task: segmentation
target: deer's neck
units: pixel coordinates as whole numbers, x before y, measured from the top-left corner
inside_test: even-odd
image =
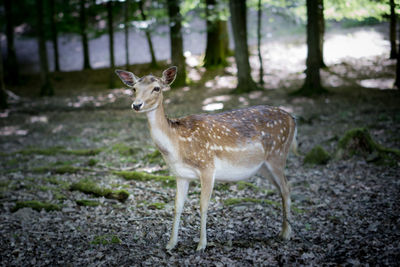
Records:
[[[151,135],[153,140],[160,151],[160,152],[166,156],[170,155],[170,154],[174,153],[174,148],[173,135],[172,130],[165,115],[163,106],[161,103],[158,108],[147,113],[147,116]]]

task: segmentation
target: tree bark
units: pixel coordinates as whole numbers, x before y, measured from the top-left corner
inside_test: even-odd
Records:
[[[186,79],[185,58],[183,52],[183,39],[181,31],[182,26],[181,25],[182,17],[180,11],[179,5],[180,1],[178,0],[168,0],[167,2],[169,18],[170,34],[171,53],[171,57],[172,65],[178,66],[178,73],[174,83],[177,86],[182,86],[186,84]]]
[[[114,38],[113,19],[113,6],[112,1],[108,1],[107,4],[107,13],[108,23],[109,43],[110,63],[110,68],[113,70],[115,68],[114,49]],[[116,79],[114,78],[115,74],[112,70],[110,73],[110,79],[109,88],[114,88]]]
[[[397,58],[396,41],[396,21],[395,6],[395,2],[394,0],[390,0],[390,44],[391,48],[390,55],[390,59],[395,59]]]
[[[0,41],[0,109],[5,109],[8,107],[7,100],[7,95],[5,90],[4,77],[4,73],[2,55],[1,50],[2,52],[1,43]]]
[[[146,39],[148,43],[149,48],[151,57],[151,66],[153,67],[157,67],[157,61],[156,59],[152,41],[151,39],[151,35],[148,26],[145,30]],[[141,16],[144,21],[147,20],[147,17],[144,11],[143,4],[143,0],[141,0],[138,2],[141,15]]]
[[[55,9],[55,1],[57,0],[50,0],[50,8],[51,24],[52,40],[54,52],[54,63],[55,71],[60,71],[59,60],[58,38],[57,24],[57,15]]]
[[[306,73],[306,79],[304,85],[298,90],[292,93],[294,95],[298,95],[309,96],[321,94],[327,91],[321,86],[320,69],[321,65],[320,58],[320,53],[319,49],[320,45],[320,24],[318,20],[319,16],[319,5],[318,1],[312,0],[306,0],[307,10],[307,48]]]
[[[229,4],[231,16],[232,29],[234,38],[235,48],[235,58],[238,71],[237,75],[238,79],[238,83],[237,87],[232,93],[244,93],[252,91],[258,89],[256,85],[251,76],[251,71],[249,61],[249,55],[247,42],[246,15],[246,1],[238,0],[230,0]]]
[[[325,28],[324,9],[324,0],[318,0],[318,18],[320,35],[319,42],[319,57],[320,67],[325,69],[326,65],[324,61],[323,51],[324,41]]]
[[[396,77],[395,81],[394,86],[398,88],[396,89],[400,89],[400,53],[397,53],[397,57],[396,72]],[[398,51],[400,51],[400,44],[399,42]]]
[[[130,1],[128,0],[125,1],[124,16],[124,25],[125,43],[125,51],[126,61],[126,65],[125,69],[128,70],[129,70],[129,30],[129,9]]]
[[[206,6],[205,10],[206,15],[207,35],[207,39],[206,50],[204,60],[204,67],[209,68],[207,69],[214,68],[223,67],[227,65],[226,56],[227,58],[228,50],[226,41],[228,38],[228,34],[226,25],[226,21],[221,20],[216,10],[217,0],[206,0]]]
[[[50,81],[49,71],[48,66],[48,60],[47,55],[46,42],[44,34],[44,21],[43,4],[42,0],[37,0],[36,3],[37,15],[37,28],[38,46],[38,50],[40,61],[40,71],[41,85],[40,96],[50,96],[54,95],[54,90]]]
[[[5,77],[7,81],[8,81],[12,84],[19,84],[19,69],[16,54],[14,43],[14,29],[12,9],[12,0],[4,0],[4,4],[6,24],[7,47],[7,55],[5,63],[6,68],[7,72]]]
[[[86,5],[86,0],[80,0],[80,19],[79,17],[80,23],[80,30],[82,42],[83,53],[84,61],[83,65],[83,69],[91,69],[90,63],[89,50],[87,32],[86,28],[87,24],[86,11],[85,3]]]
[[[263,63],[261,49],[261,40],[262,38],[261,33],[261,29],[262,11],[262,7],[261,0],[258,0],[258,7],[257,26],[257,41],[258,55],[260,67],[259,68],[259,84],[262,85],[264,84],[263,74],[264,76]]]

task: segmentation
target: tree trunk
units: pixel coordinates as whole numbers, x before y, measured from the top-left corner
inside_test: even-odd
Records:
[[[262,7],[261,0],[259,0],[258,3],[258,8],[257,27],[257,43],[259,62],[260,65],[259,70],[259,84],[262,85],[264,84],[264,80],[263,78],[264,72],[263,67],[263,63],[261,51],[261,40],[262,38],[261,33],[261,29],[262,11]]]
[[[204,67],[209,68],[207,69],[214,68],[223,67],[227,65],[226,59],[228,51],[226,45],[226,41],[228,38],[228,34],[226,25],[226,21],[222,21],[219,17],[219,15],[216,10],[217,0],[206,0],[206,7],[205,9],[206,13],[207,35],[207,42],[205,55],[204,62]]]
[[[400,53],[397,53],[397,57],[396,72],[396,79],[394,85],[398,89],[400,89]],[[400,44],[399,42],[398,51],[400,51]]]
[[[57,28],[56,22],[57,24],[57,17],[55,9],[55,1],[57,0],[50,0],[50,8],[51,24],[52,40],[54,52],[54,61],[55,71],[60,71],[59,60],[58,37],[58,33]]]
[[[40,71],[41,85],[40,96],[50,96],[54,95],[54,91],[50,80],[47,55],[46,42],[44,34],[44,23],[43,4],[42,0],[36,0],[37,17],[37,28],[38,46],[38,50],[40,61]]]
[[[326,65],[324,62],[323,50],[324,42],[325,27],[324,10],[324,0],[318,0],[318,18],[320,34],[319,43],[319,55],[320,67],[325,69]]]
[[[12,4],[13,0],[4,0],[4,4],[6,24],[7,47],[7,55],[5,65],[7,71],[5,79],[12,84],[19,84],[19,71],[14,42],[14,27],[13,23]]]
[[[394,59],[397,58],[396,41],[396,21],[395,6],[395,2],[394,0],[390,0],[390,42],[391,48],[390,55],[390,59]]]
[[[7,95],[5,90],[4,77],[4,73],[2,55],[1,50],[2,52],[1,43],[0,41],[0,109],[5,109],[8,107],[7,100]]]
[[[86,13],[86,8],[85,6],[86,0],[80,0],[80,19],[79,17],[80,23],[80,30],[82,42],[84,60],[83,69],[91,69],[90,63],[89,52],[88,40],[86,28],[87,24]]]
[[[320,43],[320,23],[318,23],[319,14],[319,5],[318,1],[312,0],[306,0],[307,10],[307,51],[308,51],[306,63],[306,79],[304,85],[298,90],[292,93],[294,95],[298,95],[309,96],[321,94],[327,91],[322,87],[321,83],[320,72],[320,53],[319,49]]]
[[[237,87],[232,93],[244,93],[252,91],[258,89],[256,85],[251,76],[251,71],[249,61],[249,55],[247,42],[246,15],[246,1],[238,0],[230,0],[229,4],[231,16],[232,29],[234,38],[235,48],[235,58],[238,71],[237,75],[238,77],[238,83]]]
[[[183,52],[183,40],[181,30],[181,24],[182,18],[180,12],[179,4],[180,0],[167,0],[168,9],[170,30],[171,57],[172,65],[178,66],[178,73],[174,83],[177,86],[182,86],[186,84],[186,79],[185,58]]]
[[[124,25],[125,43],[125,51],[126,61],[126,65],[125,69],[128,70],[129,70],[129,31],[129,7],[130,1],[128,0],[126,0],[125,4],[124,13]]]
[[[157,61],[156,59],[152,41],[151,38],[151,36],[149,28],[148,27],[145,29],[145,33],[146,37],[149,47],[151,58],[151,66],[153,67],[157,67]],[[144,11],[143,4],[143,0],[139,0],[138,5],[139,3],[139,7],[141,14],[141,16],[144,21],[147,20],[147,17]]]
[[[113,3],[112,1],[108,1],[106,6],[107,8],[108,27],[109,37],[109,44],[110,62],[110,66],[111,70],[115,69],[114,50],[114,38],[113,19]],[[116,79],[114,77],[115,75],[113,71],[111,71],[110,74],[110,79],[109,88],[114,88],[115,86]]]

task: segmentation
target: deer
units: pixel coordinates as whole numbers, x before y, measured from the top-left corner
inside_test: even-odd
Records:
[[[249,178],[256,174],[266,177],[279,191],[282,201],[283,218],[281,231],[279,235],[284,240],[290,239],[292,230],[290,223],[290,187],[284,173],[287,157],[291,147],[295,153],[297,146],[296,137],[297,129],[295,119],[287,112],[279,108],[263,105],[239,109],[216,114],[205,114],[191,115],[176,119],[170,119],[166,117],[163,105],[163,91],[168,90],[175,79],[177,74],[177,67],[173,66],[163,71],[161,78],[149,74],[140,78],[136,76],[131,72],[120,70],[114,70],[125,85],[133,89],[135,97],[131,106],[136,113],[146,113],[151,137],[162,155],[171,172],[176,178],[176,191],[172,231],[166,249],[171,250],[177,245],[179,224],[190,181],[195,180],[200,180],[201,191],[200,198],[200,237],[197,250],[203,251],[207,245],[206,225],[207,221],[207,211],[215,181],[232,182],[244,180]]]

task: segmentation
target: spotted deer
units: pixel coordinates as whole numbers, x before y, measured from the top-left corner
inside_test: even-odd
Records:
[[[194,179],[199,179],[201,184],[200,208],[201,218],[201,231],[197,250],[205,250],[207,242],[206,230],[207,210],[215,181],[233,182],[246,179],[258,173],[267,178],[276,186],[281,195],[283,208],[283,221],[280,237],[284,239],[290,239],[291,229],[289,222],[290,214],[290,189],[284,174],[286,160],[290,147],[296,148],[296,122],[290,114],[278,108],[267,106],[257,106],[230,111],[217,114],[208,114],[192,115],[177,119],[168,119],[164,113],[163,102],[163,90],[167,89],[174,81],[177,71],[177,67],[170,67],[164,71],[161,78],[150,75],[139,78],[130,72],[116,69],[116,73],[126,85],[132,88],[136,95],[131,108],[140,113],[146,113],[152,139],[176,178],[175,212],[171,236],[166,248],[171,251],[177,244],[179,223],[190,181]]]

